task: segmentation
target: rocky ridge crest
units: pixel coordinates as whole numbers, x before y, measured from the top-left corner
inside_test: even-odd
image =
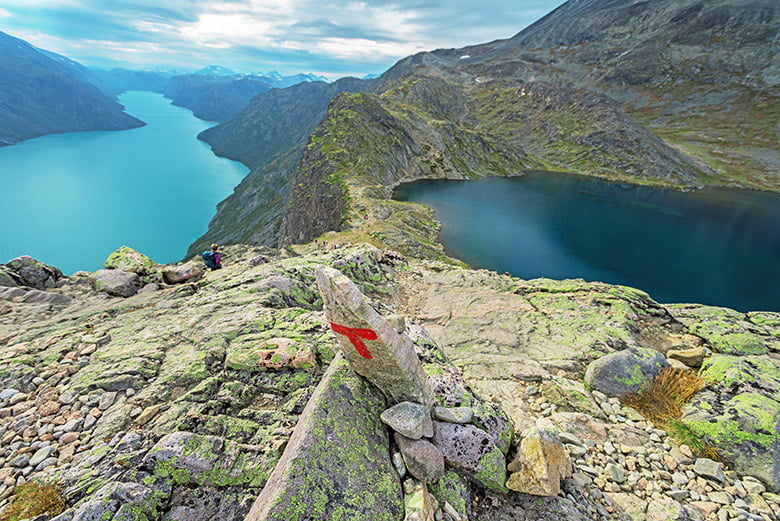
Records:
[[[391,519],[412,515],[457,519],[633,519],[773,519],[780,504],[777,427],[770,423],[780,409],[780,316],[776,313],[743,313],[697,305],[659,305],[640,290],[580,281],[525,280],[397,255],[365,245],[331,245],[285,250],[227,247],[226,268],[169,284],[162,277],[163,267],[149,266],[132,251],[126,263],[115,255],[112,264],[135,270],[136,293],[128,297],[109,296],[86,271],[64,279],[43,264],[37,267],[54,280],[36,291],[14,277],[4,280],[0,321],[0,442],[0,501],[7,505],[18,485],[32,479],[55,478],[64,482],[68,509],[56,521],[84,519],[243,519],[282,455],[300,415],[337,350],[324,315],[314,273],[318,265],[332,266],[351,279],[381,315],[406,317],[399,324],[412,338],[428,379],[443,395],[443,407],[464,407],[464,391],[501,407],[512,419],[516,439],[512,451],[546,442],[533,442],[533,429],[551,433],[573,462],[573,475],[562,480],[560,494],[542,498],[524,493],[491,491],[450,468],[433,484],[409,477],[405,463],[389,471],[386,493],[406,503]],[[718,447],[728,466],[699,457],[615,398],[582,384],[586,366],[606,355],[639,348],[665,355],[705,348],[701,372],[712,384],[691,401],[683,419],[695,434]],[[34,292],[63,299],[26,300]],[[455,393],[449,378],[459,377],[465,386]],[[387,437],[385,461],[397,460]],[[190,273],[186,265],[166,267]]]

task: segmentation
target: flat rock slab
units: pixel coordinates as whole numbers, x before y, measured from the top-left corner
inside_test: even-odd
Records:
[[[381,393],[352,371],[345,360],[339,355],[334,360],[306,406],[285,451],[263,490],[255,502],[245,521],[308,519],[328,519],[394,521],[404,519],[403,496],[400,481],[391,461],[388,430],[378,416],[386,405]]]

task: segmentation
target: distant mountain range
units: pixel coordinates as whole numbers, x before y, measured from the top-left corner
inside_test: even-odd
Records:
[[[88,71],[79,64],[62,56],[36,48],[24,41],[0,32],[0,146],[47,134],[91,130],[117,130],[143,126],[141,121],[124,113],[122,106],[91,83]]]
[[[216,65],[211,65],[188,75],[171,76],[164,91],[165,96],[173,100],[173,104],[191,109],[196,116],[209,121],[225,121],[238,114],[249,102],[256,95],[274,88],[283,88],[305,82],[328,82],[327,78],[310,74],[299,74],[284,76],[275,71],[267,73],[238,74],[226,68]]]
[[[621,181],[689,189],[710,184],[780,190],[780,4],[775,0],[653,0],[571,0],[512,38],[464,48],[425,52],[403,59],[375,81],[325,85],[316,83],[292,97],[277,91],[258,94],[235,118],[201,134],[218,152],[245,162],[252,170],[234,193],[222,203],[208,233],[193,245],[193,252],[212,241],[274,244],[307,241],[329,230],[362,229],[378,244],[420,254],[435,237],[435,227],[423,224],[429,219],[387,199],[394,184],[421,178],[465,179],[493,175],[512,175],[529,169],[568,171]]]
[[[142,126],[143,122],[123,112],[123,108],[116,100],[117,95],[130,89],[163,93],[177,105],[191,109],[197,117],[211,121],[224,121],[238,113],[255,95],[273,88],[283,88],[303,82],[327,82],[326,78],[312,74],[297,74],[285,76],[275,71],[267,73],[238,74],[224,67],[212,65],[191,74],[184,75],[174,71],[143,71],[120,68],[109,69],[88,68],[68,58],[49,51],[37,48],[22,40],[0,32],[0,147],[46,134],[92,130],[118,130]]]

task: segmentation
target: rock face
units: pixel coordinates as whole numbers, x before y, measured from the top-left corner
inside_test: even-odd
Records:
[[[378,391],[353,374],[345,360],[335,360],[324,377],[301,415],[298,429],[294,432],[282,457],[247,517],[245,521],[305,519],[334,519],[337,515],[345,519],[400,520],[404,519],[401,485],[390,458],[387,432],[377,413],[384,408],[384,399]]]
[[[658,372],[669,365],[664,356],[659,352],[651,349],[632,348],[611,354],[589,363],[585,376],[585,383],[609,396],[622,397],[631,393],[636,393],[644,389]]]
[[[397,333],[394,328],[371,307],[357,288],[349,279],[336,270],[322,266],[317,268],[316,275],[328,321],[342,349],[354,370],[372,382],[396,403],[407,401],[417,402],[430,406],[432,402],[432,395],[411,341],[407,335]]]
[[[165,282],[169,284],[177,284],[190,281],[194,282],[201,278],[205,272],[203,265],[194,262],[190,262],[182,265],[165,266],[162,270],[162,277]]]

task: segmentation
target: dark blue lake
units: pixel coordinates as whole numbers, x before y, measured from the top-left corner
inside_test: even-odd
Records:
[[[556,279],[575,278],[632,286],[646,291],[657,301],[669,303],[693,302],[745,310],[780,311],[780,194],[712,188],[686,193],[676,191],[611,183],[582,176],[541,172],[513,178],[492,178],[474,181],[422,181],[398,187],[395,198],[432,206],[443,225],[440,239],[449,254],[474,266],[509,273],[522,278],[548,277]]]
[[[119,97],[126,111],[147,123],[145,127],[122,131],[100,131],[51,135],[0,148],[0,178],[3,196],[0,208],[0,263],[25,253],[57,267],[67,274],[80,270],[97,270],[112,251],[123,245],[129,246],[162,263],[180,260],[191,243],[205,232],[218,202],[227,197],[248,171],[242,164],[214,156],[208,145],[196,139],[197,134],[212,124],[195,118],[189,110],[173,106],[160,95],[146,92],[128,92]]]

